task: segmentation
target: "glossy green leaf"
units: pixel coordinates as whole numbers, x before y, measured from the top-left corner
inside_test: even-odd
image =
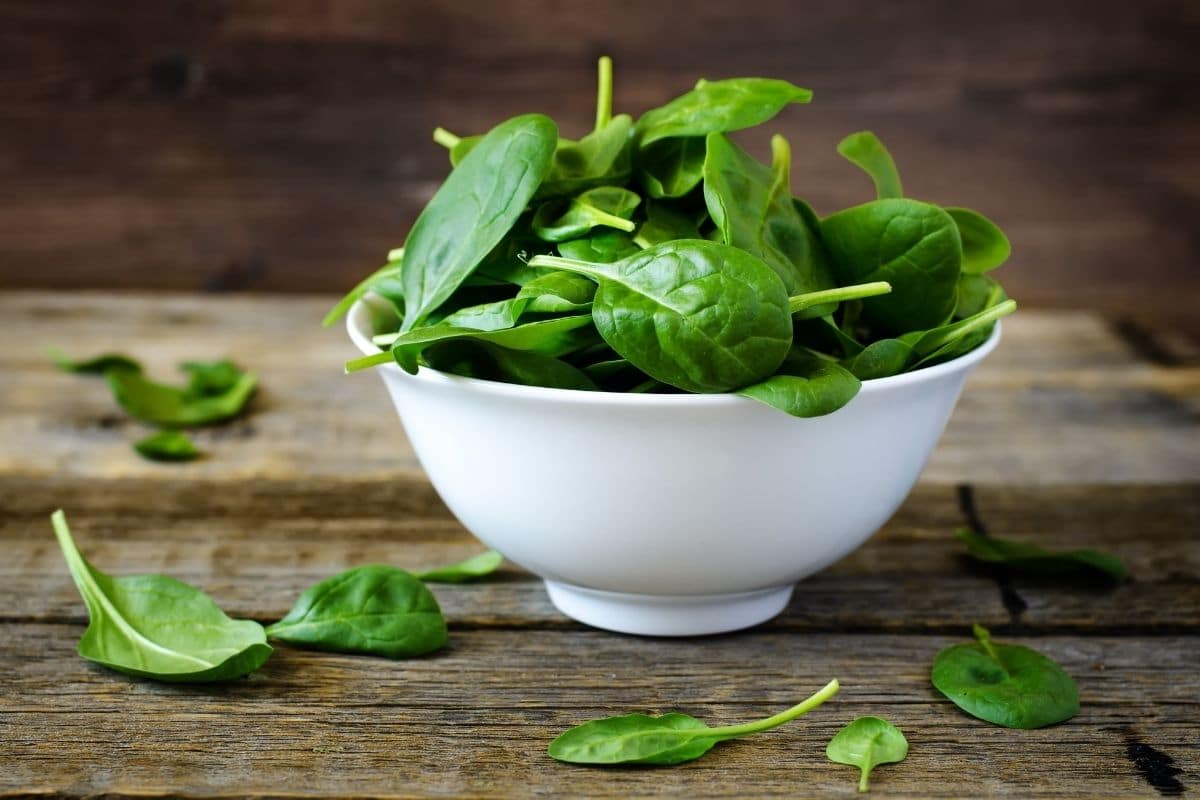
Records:
[[[559,736],[548,746],[549,755],[558,760],[573,763],[598,765],[629,763],[653,765],[671,765],[693,760],[707,752],[718,742],[771,729],[797,718],[817,707],[836,694],[840,686],[835,679],[803,702],[779,714],[755,722],[732,726],[710,727],[686,714],[670,713],[659,716],[632,714],[591,721],[572,728]]]
[[[111,370],[116,369],[139,373],[143,371],[140,362],[126,355],[115,353],[107,353],[83,360],[72,360],[61,351],[55,348],[49,348],[47,353],[57,366],[64,371],[80,374],[94,374],[99,375]]]
[[[687,214],[662,202],[650,201],[646,209],[646,219],[639,227],[633,241],[642,248],[648,248],[658,244],[680,239],[699,239],[700,235],[696,224]]]
[[[324,651],[378,655],[396,659],[418,656],[440,649],[449,639],[446,624],[435,597],[420,580],[408,572],[385,565],[369,565],[348,570],[313,586],[304,592],[287,616],[266,628],[270,637],[296,645]]]
[[[550,171],[534,197],[539,199],[574,194],[596,186],[625,184],[632,173],[630,150],[633,121],[628,115],[618,115],[596,130],[576,141],[560,140],[555,152]]]
[[[985,627],[974,625],[975,643],[952,645],[936,655],[931,674],[932,685],[969,715],[1004,727],[1028,729],[1039,728],[1067,720],[1079,712],[1078,690],[1074,681],[1054,661],[1027,647],[994,643]]]
[[[223,395],[235,388],[245,373],[230,360],[219,360],[210,362],[182,362],[179,368],[189,376],[188,384],[184,391],[189,397],[209,397]]]
[[[416,577],[425,582],[450,583],[456,584],[472,581],[495,572],[503,562],[503,556],[495,550],[490,550],[456,563],[418,573]]]
[[[611,263],[638,252],[640,248],[626,232],[610,229],[597,229],[584,238],[558,243],[559,255],[576,260],[598,263]]]
[[[907,199],[875,200],[834,214],[821,221],[821,236],[827,249],[839,285],[885,280],[893,286],[890,295],[863,300],[863,317],[883,335],[892,335],[939,326],[950,319],[955,307],[961,263],[961,244],[954,220],[939,207]]]
[[[706,82],[663,106],[646,112],[636,123],[635,138],[642,149],[659,140],[674,137],[702,137],[714,132],[730,132],[758,125],[774,117],[782,108],[793,103],[809,103],[812,92],[781,80],[758,78],[736,78]]]
[[[402,277],[406,310],[401,330],[407,331],[419,326],[433,310],[443,303],[512,228],[548,172],[557,142],[557,129],[553,121],[542,115],[531,114],[514,118],[492,128],[451,173],[415,221],[406,241]]]
[[[957,292],[957,303],[955,313],[955,319],[963,319],[974,315],[986,309],[1001,303],[1009,298],[1002,286],[995,280],[985,275],[963,274],[958,281]]]
[[[786,292],[777,276],[760,260],[740,249],[701,240],[681,240],[655,246],[611,264],[587,263],[539,255],[530,265],[564,269],[586,275],[600,283],[591,309],[598,332],[614,350],[652,378],[675,387],[694,392],[721,392],[758,382],[773,373],[790,349],[792,331]]]
[[[839,154],[860,168],[870,176],[875,185],[878,199],[903,198],[903,190],[899,173],[892,157],[881,141],[871,131],[861,131],[845,137],[837,147]]]
[[[956,530],[956,537],[965,544],[970,555],[975,559],[989,563],[1001,564],[1023,573],[1052,576],[1075,575],[1098,578],[1118,582],[1124,580],[1128,574],[1123,562],[1115,556],[1090,549],[1059,551],[1048,550],[1034,544],[985,536],[966,528]]]
[[[194,460],[204,455],[187,434],[174,430],[163,430],[147,436],[132,445],[137,453],[150,460],[173,462],[184,462]]]
[[[263,665],[272,652],[261,625],[254,621],[229,619],[205,593],[173,578],[155,575],[112,577],[93,567],[77,549],[61,509],[51,516],[55,533],[73,579],[88,609],[89,624],[78,646],[79,656],[127,674],[172,682],[208,682],[229,680],[251,673]]]
[[[435,343],[423,352],[423,360],[431,368],[460,376],[536,387],[578,390],[594,390],[598,387],[583,371],[557,358],[531,351],[511,349],[472,339],[461,339]]]
[[[698,136],[685,137],[665,139],[655,142],[639,153],[637,163],[638,176],[642,186],[650,197],[658,199],[683,197],[701,184],[706,151],[705,138]]]
[[[195,394],[188,388],[181,389],[151,381],[140,373],[126,370],[107,370],[105,377],[117,401],[129,415],[144,422],[168,428],[210,425],[230,419],[240,414],[253,394],[257,384],[257,377],[251,373],[242,373],[231,387],[219,394]]]
[[[838,732],[827,745],[826,755],[832,762],[860,767],[859,793],[867,792],[869,788],[869,776],[874,767],[883,764],[902,762],[908,754],[908,743],[902,732],[888,721],[874,716],[865,716],[858,718]]]
[[[861,383],[853,374],[835,362],[794,349],[788,356],[775,374],[763,381],[741,389],[737,393],[778,409],[793,416],[802,418],[822,416],[842,408],[858,393]]]
[[[329,327],[346,314],[356,301],[386,282],[391,281],[397,284],[396,288],[402,295],[402,288],[399,284],[403,268],[402,259],[389,261],[358,284],[331,308],[322,321],[323,327]],[[398,252],[402,256],[403,248]]]
[[[533,218],[532,229],[543,241],[560,242],[581,237],[598,227],[607,227],[629,232],[636,230],[636,225],[632,220],[633,214],[640,202],[640,197],[630,190],[618,187],[600,187],[586,191],[567,201],[550,201],[540,207]]]
[[[1011,256],[1011,244],[1007,237],[998,226],[984,215],[966,208],[946,207],[945,211],[954,221],[958,229],[963,248],[962,269],[965,274],[981,274],[1002,265]]]

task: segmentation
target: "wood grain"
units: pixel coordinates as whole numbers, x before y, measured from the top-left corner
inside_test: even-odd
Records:
[[[0,201],[0,284],[7,287],[330,290],[349,286],[401,239],[446,170],[444,153],[428,139],[435,125],[474,133],[518,112],[553,113],[568,134],[578,135],[592,119],[594,57],[605,52],[616,57],[616,106],[637,113],[689,88],[698,77],[759,74],[789,78],[816,91],[814,106],[790,110],[773,126],[793,141],[795,189],[824,213],[868,198],[867,182],[833,154],[836,141],[853,130],[873,128],[893,147],[912,195],[982,209],[1010,231],[1017,253],[1003,273],[1013,295],[1030,305],[1101,308],[1109,313],[1200,330],[1186,298],[1200,290],[1197,237],[1200,111],[1195,101],[1197,5],[1185,0],[954,3],[949,0],[882,6],[862,0],[801,6],[787,0],[740,4],[702,0],[667,15],[654,4],[617,0],[600,12],[578,1],[518,0],[484,3],[400,0],[126,3],[121,15],[86,0],[4,0],[0,5]],[[766,133],[747,142],[763,154]]]

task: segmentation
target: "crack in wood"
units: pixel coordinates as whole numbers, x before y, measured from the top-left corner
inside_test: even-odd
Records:
[[[1022,613],[1027,610],[1028,604],[1012,584],[1012,572],[1002,565],[986,565],[984,572],[993,578],[1000,592],[1001,600],[1010,617],[1012,626],[1020,626]],[[973,486],[969,484],[959,484],[956,488],[958,504],[967,526],[980,535],[986,537],[990,535],[985,524],[980,515],[976,504]]]

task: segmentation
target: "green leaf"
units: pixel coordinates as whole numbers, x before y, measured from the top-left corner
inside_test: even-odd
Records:
[[[908,754],[908,743],[902,732],[888,721],[874,716],[864,716],[857,719],[840,730],[827,745],[826,754],[832,762],[859,767],[861,772],[858,788],[859,792],[867,792],[869,775],[876,765],[902,762]]]
[[[781,80],[758,78],[735,78],[716,81],[708,81],[664,105],[646,112],[637,122],[634,136],[640,148],[644,148],[656,141],[672,137],[703,137],[710,133],[736,131],[766,122],[791,103],[809,103],[812,92]]]
[[[448,638],[447,627],[436,599],[424,584],[410,573],[385,565],[369,565],[351,569],[317,584],[305,591],[287,616],[266,628],[270,637],[296,645],[330,652],[371,654],[397,659],[422,655],[444,647]]]
[[[754,722],[736,726],[710,727],[686,714],[670,713],[659,716],[632,714],[591,721],[568,730],[549,744],[548,754],[558,760],[573,763],[598,765],[628,763],[655,765],[672,765],[696,759],[708,751],[718,742],[771,729],[794,719],[821,705],[839,690],[838,682],[834,680],[803,702],[779,714]]]
[[[571,259],[596,263],[611,263],[638,252],[639,246],[633,242],[628,233],[611,229],[597,229],[587,237],[559,243],[557,248],[560,255]]]
[[[231,620],[203,591],[172,578],[155,575],[112,577],[91,566],[76,547],[61,509],[51,516],[53,527],[73,579],[88,609],[89,624],[78,646],[79,656],[126,674],[172,682],[210,682],[235,679],[259,669],[272,652],[261,625],[251,620]]]
[[[456,584],[471,581],[490,574],[500,567],[504,560],[502,555],[493,549],[456,563],[418,573],[416,577],[425,582],[452,583]]]
[[[723,243],[740,248],[760,258],[778,274],[790,295],[836,287],[822,245],[792,202],[789,185],[790,151],[783,137],[772,138],[774,164],[771,168],[760,163],[722,134],[713,134],[708,137],[708,153],[704,167],[704,195],[709,214],[720,232]]]
[[[975,559],[989,563],[1002,564],[1021,572],[1039,575],[1083,575],[1119,582],[1127,577],[1127,570],[1120,559],[1112,555],[1088,549],[1061,551],[1048,550],[1034,544],[985,536],[966,528],[956,530],[956,537],[965,544],[970,555]]]
[[[241,373],[236,382],[222,394],[198,395],[189,388],[182,389],[153,382],[140,373],[118,369],[105,371],[105,377],[117,401],[129,415],[144,422],[168,428],[204,426],[228,420],[240,414],[256,388],[257,378],[253,373]]]
[[[118,369],[138,373],[142,371],[141,363],[126,355],[115,353],[106,353],[88,359],[77,361],[68,358],[62,351],[55,348],[47,348],[47,354],[59,368],[65,371],[80,374],[103,374],[109,370]]]
[[[586,373],[559,359],[536,352],[510,349],[482,341],[461,339],[434,344],[423,352],[423,359],[430,368],[465,377],[538,387],[577,390],[595,390],[597,386]]]
[[[964,274],[959,279],[957,289],[957,303],[955,313],[955,319],[964,319],[1007,300],[1008,296],[1002,286],[995,280],[985,275]]]
[[[376,289],[385,282],[398,282],[401,277],[403,268],[402,260],[389,261],[366,278],[361,281],[336,304],[330,310],[322,320],[322,327],[329,327],[348,312],[355,302],[368,293]],[[397,286],[398,294],[402,295],[402,286]],[[400,248],[399,252],[401,256],[404,250]]]
[[[639,180],[649,196],[656,199],[684,197],[702,182],[706,150],[705,138],[698,136],[665,139],[655,142],[638,154],[637,167]]]
[[[1040,728],[1069,719],[1079,712],[1078,690],[1074,681],[1052,660],[1027,647],[993,643],[986,628],[974,625],[976,643],[949,646],[935,657],[931,675],[933,686],[968,714],[1003,727],[1026,729]]]
[[[965,274],[981,274],[1002,265],[1011,256],[1011,245],[1007,237],[997,225],[982,214],[965,208],[947,207],[945,211],[954,221],[958,229],[963,248],[962,269]]]
[[[871,131],[861,131],[845,137],[837,147],[839,154],[860,168],[870,176],[875,185],[878,199],[903,198],[903,191],[900,176],[892,157],[881,141]]]
[[[532,229],[544,241],[559,242],[581,237],[598,227],[609,227],[628,232],[634,231],[637,225],[631,220],[641,198],[632,191],[618,187],[600,187],[583,192],[569,201],[550,201],[540,207],[533,218]]]
[[[641,224],[633,241],[642,248],[647,248],[670,241],[681,239],[697,239],[701,238],[696,224],[687,214],[662,202],[649,202],[646,209],[647,219]]]
[[[859,391],[861,383],[853,374],[834,362],[794,349],[788,356],[775,374],[761,382],[741,389],[737,393],[778,409],[793,416],[805,418],[821,416],[834,412],[848,403]]]
[[[199,458],[203,453],[194,443],[189,436],[179,431],[171,430],[164,430],[150,435],[136,442],[133,446],[138,453],[149,460],[175,462],[182,462],[189,461]]]
[[[232,390],[242,378],[244,372],[228,359],[209,362],[184,362],[180,364],[180,369],[189,375],[189,382],[184,391],[189,398],[209,397],[222,395]]]
[[[456,166],[416,220],[406,240],[402,279],[406,309],[401,331],[412,330],[445,301],[512,228],[548,172],[558,138],[554,122],[542,115],[531,114],[514,118],[494,127]]]
[[[740,249],[701,240],[681,240],[658,245],[608,265],[543,256],[531,260],[531,265],[564,269],[586,275],[600,283],[591,309],[598,332],[613,349],[653,379],[692,392],[721,392],[758,382],[773,373],[790,349],[792,331],[786,293],[779,278],[760,260]]]
[[[535,199],[574,194],[596,186],[622,184],[628,182],[631,172],[630,145],[633,122],[629,115],[618,115],[597,129],[577,141],[559,140],[548,176],[535,194]]]
[[[863,318],[883,335],[892,335],[936,327],[950,319],[955,307],[961,260],[961,244],[954,220],[939,207],[907,199],[875,200],[834,214],[821,221],[821,236],[828,250],[838,285],[883,281],[892,284],[891,294],[863,300]]]

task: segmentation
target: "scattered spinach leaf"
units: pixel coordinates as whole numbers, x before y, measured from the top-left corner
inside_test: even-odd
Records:
[[[826,755],[832,762],[860,767],[859,793],[866,793],[869,788],[869,775],[876,765],[902,762],[908,754],[908,743],[902,732],[888,721],[874,716],[865,716],[858,718],[839,731],[827,745]]]
[[[80,374],[103,374],[109,370],[118,369],[138,373],[142,372],[142,365],[136,360],[126,355],[115,353],[107,353],[83,360],[73,360],[66,356],[62,351],[55,348],[48,348],[47,354],[59,368],[65,371]]]
[[[740,389],[737,394],[753,399],[797,417],[814,417],[826,415],[843,407],[857,394],[861,386],[859,379],[837,363],[794,348],[774,375],[759,383]]]
[[[1030,543],[1007,540],[982,535],[967,528],[959,528],[955,535],[966,547],[971,557],[984,562],[1002,564],[1021,572],[1042,575],[1080,575],[1096,577],[1115,582],[1123,581],[1128,575],[1126,568],[1120,559],[1112,555],[1089,549],[1062,551],[1052,551]]]
[[[164,430],[149,435],[134,443],[133,447],[138,453],[149,460],[175,462],[183,462],[197,459],[203,454],[188,435],[180,431],[174,430]]]
[[[500,567],[504,560],[502,555],[493,549],[452,564],[418,573],[416,577],[425,582],[450,583],[456,584],[472,581],[490,574]]]
[[[254,392],[258,378],[252,373],[240,373],[235,383],[220,394],[196,394],[191,387],[181,389],[151,381],[140,373],[122,369],[109,369],[104,375],[117,401],[130,416],[147,423],[169,428],[205,426],[228,420],[240,414]]]

